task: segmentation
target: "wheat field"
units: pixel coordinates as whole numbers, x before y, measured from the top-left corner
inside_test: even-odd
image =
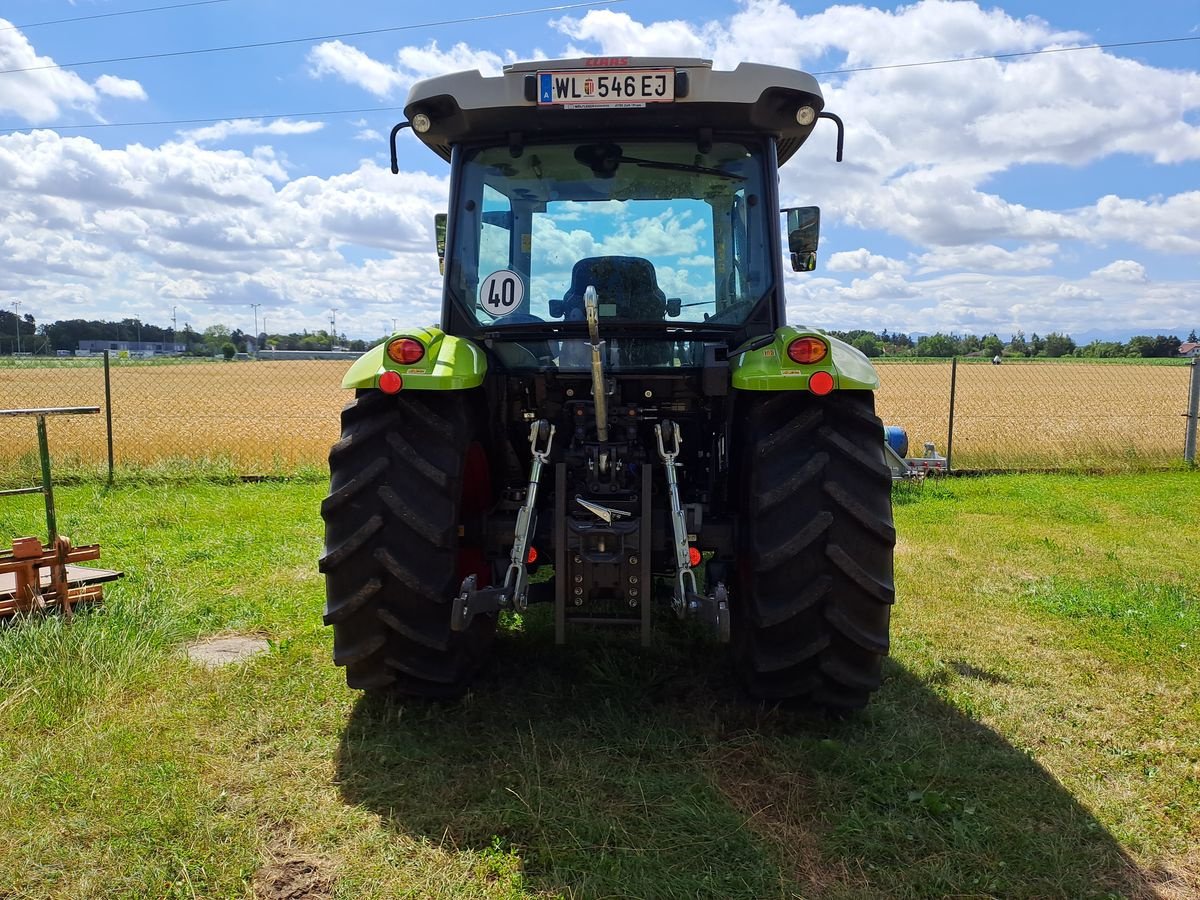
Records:
[[[290,472],[305,466],[323,467],[329,446],[338,436],[338,413],[350,395],[338,385],[349,363],[342,361],[171,362],[167,363],[114,362],[111,372],[114,455],[119,466],[141,467],[181,460],[199,464],[217,463],[245,474]],[[1078,362],[1025,364],[1007,362],[1001,366],[965,364],[958,366],[953,457],[955,468],[1142,468],[1170,463],[1182,456],[1189,375],[1187,366],[1123,365]],[[883,363],[879,368],[882,383],[876,406],[885,422],[906,427],[915,453],[929,440],[946,453],[951,369],[948,363]],[[104,377],[100,359],[63,365],[0,367],[0,408],[104,405]],[[103,466],[107,458],[104,414],[50,419],[50,444],[56,468]],[[36,439],[33,419],[0,417],[0,471],[36,470]]]

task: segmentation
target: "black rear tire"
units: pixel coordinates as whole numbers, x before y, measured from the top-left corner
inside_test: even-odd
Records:
[[[739,481],[741,520],[737,593],[731,601],[734,662],[748,691],[757,698],[774,701],[796,701],[833,711],[861,709],[880,684],[882,660],[888,653],[890,612],[894,600],[893,553],[895,542],[890,495],[892,478],[883,456],[883,430],[870,392],[840,391],[823,398],[800,392],[744,393],[738,421],[743,430],[734,462]]]
[[[489,471],[477,423],[484,420],[481,401],[475,392],[402,392],[394,396],[371,390],[361,392],[342,412],[342,436],[330,451],[331,489],[320,510],[325,523],[325,551],[319,565],[326,578],[325,623],[334,627],[334,663],[345,667],[347,683],[351,688],[446,699],[462,695],[485,659],[495,631],[495,616],[477,616],[468,631],[450,631],[451,602],[464,576],[475,571],[484,586],[490,573],[483,560],[478,519],[492,504]]]

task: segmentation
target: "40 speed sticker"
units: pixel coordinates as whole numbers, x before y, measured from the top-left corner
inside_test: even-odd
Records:
[[[513,312],[520,307],[524,293],[524,285],[520,275],[512,270],[499,270],[488,275],[481,284],[479,292],[479,301],[485,311],[494,317],[503,317]]]

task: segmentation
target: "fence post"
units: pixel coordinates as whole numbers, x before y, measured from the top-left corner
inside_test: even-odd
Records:
[[[953,435],[954,429],[954,419],[956,395],[957,357],[955,356],[952,361],[950,392],[948,430],[946,455],[947,463],[947,474],[952,470]]]
[[[1188,420],[1185,441],[1184,459],[1189,465],[1195,465],[1198,421],[1200,417],[1200,359],[1193,359],[1190,366],[1189,410],[1187,414]]]
[[[113,485],[114,471],[113,429],[112,414],[110,370],[110,352],[107,348],[104,352],[104,369],[105,403],[108,462],[108,485]]]

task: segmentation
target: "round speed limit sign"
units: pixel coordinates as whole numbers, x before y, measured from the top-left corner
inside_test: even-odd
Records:
[[[524,291],[523,282],[519,274],[510,270],[499,270],[487,276],[480,285],[479,300],[485,311],[494,317],[503,317],[515,311],[522,303]]]

